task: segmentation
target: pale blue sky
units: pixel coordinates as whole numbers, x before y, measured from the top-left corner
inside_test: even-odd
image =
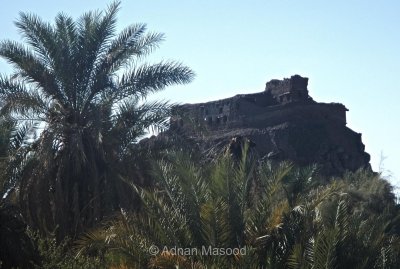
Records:
[[[393,183],[400,186],[400,130],[398,117],[400,113],[400,76],[400,1],[290,1],[284,0],[264,1],[193,1],[158,1],[152,0],[134,1],[122,0],[122,6],[119,16],[119,28],[138,22],[147,23],[149,30],[166,33],[166,40],[151,59],[176,59],[190,66],[197,74],[195,81],[188,85],[170,88],[156,96],[174,102],[197,102],[232,96],[236,94],[262,91],[266,82],[274,78],[280,79],[296,74],[309,77],[309,93],[316,101],[344,103],[348,109],[348,126],[357,132],[361,132],[366,149],[371,154],[373,169],[378,170],[382,152],[385,157],[384,168],[391,171]],[[75,17],[88,10],[104,9],[109,2],[101,0],[35,1],[4,1],[0,13],[0,39],[20,39],[13,23],[20,11],[33,12],[50,22],[60,10]],[[4,61],[0,61],[0,72],[9,73],[10,68]]]

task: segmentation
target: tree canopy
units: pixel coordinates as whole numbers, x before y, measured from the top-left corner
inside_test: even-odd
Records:
[[[10,76],[0,75],[0,98],[4,101],[0,112],[16,121],[18,129],[37,130],[32,132],[25,132],[23,147],[16,154],[18,159],[9,175],[14,187],[18,192],[21,207],[28,222],[45,232],[53,232],[56,228],[59,235],[74,234],[97,223],[106,213],[120,206],[127,195],[119,178],[123,172],[117,166],[125,157],[133,155],[131,147],[145,132],[147,128],[164,129],[168,124],[170,104],[163,102],[143,102],[148,95],[161,90],[170,85],[188,83],[193,79],[194,73],[188,67],[173,61],[145,64],[144,59],[164,40],[163,34],[147,32],[146,24],[129,25],[118,34],[116,30],[119,2],[114,2],[103,12],[95,11],[87,12],[76,20],[62,12],[57,15],[53,24],[42,21],[37,15],[21,13],[16,25],[26,44],[8,40],[0,42],[0,55],[14,67],[14,72]],[[33,135],[40,135],[35,140]]]

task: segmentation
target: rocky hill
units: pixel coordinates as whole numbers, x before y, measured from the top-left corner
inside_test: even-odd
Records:
[[[316,163],[320,165],[324,174],[338,175],[347,170],[353,171],[363,167],[369,167],[370,156],[366,151],[361,139],[361,134],[355,132],[346,126],[346,106],[336,103],[320,103],[315,101],[309,96],[307,87],[309,79],[295,75],[288,79],[278,80],[272,80],[267,83],[264,91],[252,94],[241,94],[230,98],[204,103],[182,105],[175,108],[171,120],[171,132],[178,132],[188,137],[195,143],[205,149],[218,145],[222,146],[228,144],[231,139],[238,136],[246,137],[255,143],[255,147],[260,157],[278,160],[289,160],[300,165],[304,165]]]

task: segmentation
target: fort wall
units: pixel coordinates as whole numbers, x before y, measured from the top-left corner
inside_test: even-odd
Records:
[[[265,127],[275,125],[281,122],[285,122],[304,119],[308,120],[325,121],[331,121],[339,124],[346,125],[346,109],[344,105],[335,103],[317,103],[309,96],[307,87],[308,79],[295,75],[289,79],[279,80],[272,80],[266,84],[266,88],[263,92],[251,94],[242,94],[229,98],[205,103],[193,104],[186,104],[175,108],[175,114],[171,119],[171,125],[175,128],[180,128],[191,129],[193,125],[200,126],[204,126],[211,131],[224,129],[244,127]]]

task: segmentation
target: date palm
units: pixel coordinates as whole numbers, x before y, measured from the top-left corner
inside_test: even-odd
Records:
[[[18,127],[29,121],[40,130],[38,139],[29,136],[21,160],[22,166],[18,168],[18,184],[14,186],[18,191],[24,216],[31,225],[45,232],[57,231],[58,236],[74,235],[83,229],[95,225],[105,215],[121,205],[123,197],[127,196],[126,189],[118,179],[122,171],[116,168],[123,158],[129,154],[133,144],[144,134],[147,128],[166,128],[170,104],[162,102],[145,103],[144,99],[151,93],[161,90],[170,85],[190,82],[195,75],[189,68],[173,61],[148,64],[143,62],[143,58],[153,51],[163,39],[163,34],[147,33],[145,24],[131,25],[116,34],[116,17],[120,3],[114,2],[103,12],[88,12],[76,20],[62,13],[56,16],[54,24],[45,23],[35,15],[21,13],[16,25],[28,45],[12,41],[3,41],[0,45],[0,55],[13,65],[15,71],[10,77],[0,76],[0,98],[4,101],[1,112],[19,122]]]
[[[30,268],[40,264],[39,257],[37,250],[26,232],[26,225],[23,221],[18,211],[13,204],[14,195],[10,191],[10,184],[12,184],[12,180],[9,180],[9,166],[14,160],[9,156],[15,156],[14,154],[19,148],[19,143],[25,135],[24,128],[19,128],[17,133],[15,127],[15,122],[6,117],[0,117],[0,250],[0,267],[5,268]]]
[[[286,211],[280,202],[284,195],[282,188],[283,180],[294,170],[290,164],[284,163],[276,167],[268,164],[259,165],[248,154],[248,144],[242,150],[243,154],[239,160],[226,154],[217,158],[213,163],[198,166],[198,160],[193,160],[187,155],[180,152],[171,155],[156,163],[153,168],[156,183],[151,189],[143,188],[133,185],[142,200],[143,206],[140,212],[132,214],[123,211],[120,217],[109,222],[104,228],[92,230],[78,240],[76,246],[80,254],[96,250],[114,257],[120,257],[122,262],[134,268],[258,268],[261,264],[254,241],[267,233],[279,230],[277,218],[271,211]],[[200,255],[203,246],[215,248],[246,248],[247,255],[220,255],[214,256]],[[198,249],[198,255],[188,257],[176,255],[164,247],[173,248]],[[157,246],[160,251],[159,255],[151,256],[150,246]],[[283,236],[273,240],[283,242]]]
[[[154,172],[156,184],[150,189],[133,186],[138,192],[143,202],[142,211],[131,214],[123,211],[120,217],[109,222],[101,229],[92,230],[75,242],[80,256],[87,252],[105,254],[105,260],[132,268],[282,268],[304,269],[335,268],[399,268],[399,258],[400,240],[398,232],[399,222],[399,209],[395,204],[389,184],[371,171],[360,171],[346,175],[343,179],[330,180],[319,177],[314,166],[297,168],[289,164],[260,163],[256,165],[244,155],[242,160],[223,156],[206,165],[198,165],[199,161],[180,152],[171,158],[166,158],[155,165]],[[225,248],[246,247],[246,255],[210,255],[204,254],[190,255],[177,253],[172,247],[201,250],[203,246]],[[370,202],[379,203],[378,210],[371,206]]]

